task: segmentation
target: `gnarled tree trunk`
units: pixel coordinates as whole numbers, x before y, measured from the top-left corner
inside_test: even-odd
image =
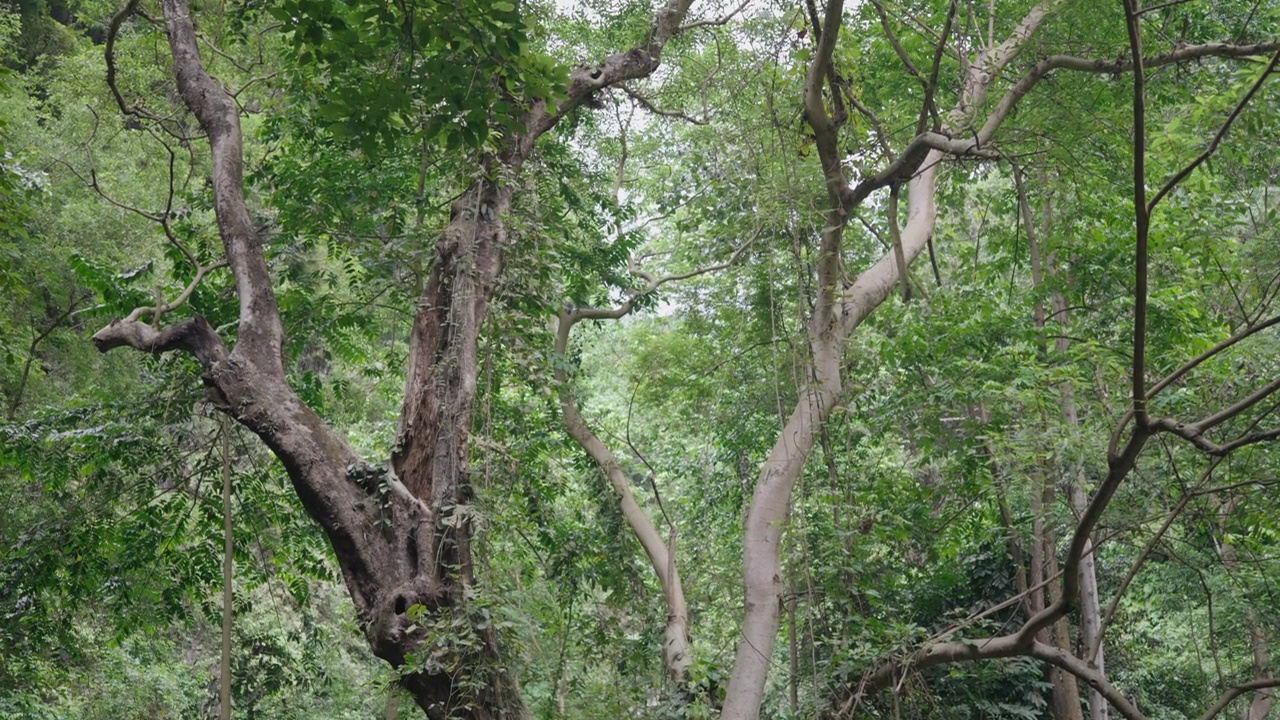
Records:
[[[477,377],[477,341],[500,270],[507,239],[505,220],[513,199],[509,180],[519,171],[538,137],[596,92],[622,81],[648,76],[657,68],[662,47],[678,30],[691,0],[668,0],[656,14],[653,28],[641,45],[575,70],[557,110],[537,101],[525,119],[526,133],[509,135],[503,150],[477,161],[482,171],[451,208],[450,221],[434,248],[433,261],[414,316],[403,408],[394,450],[388,465],[369,465],[356,455],[344,438],[308,408],[286,382],[282,356],[283,332],[270,274],[244,199],[242,138],[236,101],[206,71],[200,58],[194,24],[186,0],[162,0],[178,92],[209,138],[215,215],[239,299],[238,337],[232,350],[200,316],[158,330],[158,316],[177,307],[209,268],[200,268],[193,287],[172,303],[139,309],[96,333],[93,340],[102,352],[124,345],[150,353],[187,351],[200,362],[211,399],[226,413],[259,436],[282,462],[306,511],[321,525],[330,542],[374,654],[400,668],[420,646],[423,626],[444,615],[467,612],[464,590],[474,582],[467,513],[459,511],[468,500],[467,441]],[[429,717],[528,718],[515,679],[503,663],[492,626],[478,623],[470,627],[480,641],[458,644],[480,650],[454,651],[410,669],[401,682]],[[112,36],[136,5],[134,1],[112,21]],[[423,607],[422,617],[412,620],[413,606]]]

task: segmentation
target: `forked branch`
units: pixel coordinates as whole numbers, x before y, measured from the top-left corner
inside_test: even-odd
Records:
[[[538,103],[526,122],[528,132],[517,153],[527,154],[534,140],[552,127],[570,111],[582,105],[595,93],[624,82],[649,76],[658,67],[662,53],[669,41],[680,33],[693,0],[666,0],[656,13],[653,23],[644,41],[628,50],[611,54],[596,63],[581,65],[571,73],[566,91],[567,98],[551,108],[544,102]]]
[[[1215,153],[1218,147],[1227,134],[1234,122],[1280,63],[1280,50],[1277,50],[1258,78],[1235,106],[1211,141],[1199,155],[1167,181],[1151,199],[1147,204],[1148,215],[1162,199],[1183,180]]]
[[[646,281],[642,288],[630,291],[628,298],[619,305],[611,308],[573,307],[567,305],[561,316],[561,331],[567,340],[567,335],[572,326],[582,320],[593,320],[620,319],[632,311],[639,300],[668,283],[681,281],[725,269],[736,263],[759,235],[759,230],[748,239],[738,246],[726,261],[701,267],[684,273],[662,276],[657,276],[641,268],[633,257],[628,260],[628,271]],[[559,351],[563,351],[557,342]]]

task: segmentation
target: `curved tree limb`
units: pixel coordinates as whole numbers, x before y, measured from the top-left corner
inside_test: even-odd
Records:
[[[1087,683],[1106,699],[1109,704],[1129,720],[1146,720],[1146,716],[1127,698],[1112,685],[1103,674],[1089,664],[1062,649],[1040,642],[1034,642],[1030,652],[1031,656],[1053,665],[1062,669]]]
[[[130,0],[112,16],[108,24],[104,53],[106,69],[106,82],[121,113],[127,116],[138,116],[150,118],[155,118],[135,104],[128,104],[118,88],[117,77],[117,69],[115,61],[115,44],[124,21],[137,11],[140,0]]]
[[[92,339],[99,352],[106,352],[119,347],[128,347],[151,354],[159,354],[172,351],[184,351],[190,353],[207,369],[226,358],[229,353],[219,336],[201,315],[192,318],[168,327],[161,331],[148,324],[133,320],[117,320],[93,334]]]
[[[628,85],[621,83],[616,86],[626,95],[641,107],[650,113],[657,116],[681,120],[695,125],[704,126],[708,125],[708,120],[697,118],[680,111],[667,110],[657,107],[652,100]]]
[[[631,490],[630,481],[611,450],[599,438],[581,414],[569,385],[569,378],[563,362],[567,355],[570,330],[579,318],[572,310],[567,309],[559,316],[555,344],[556,356],[562,360],[555,368],[555,378],[564,428],[594,463],[617,495],[622,515],[646,554],[662,589],[667,612],[663,641],[663,665],[669,680],[678,686],[684,682],[686,671],[692,661],[689,648],[688,611],[684,592],[675,560],[675,548],[667,545],[647,514],[638,504]]]
[[[1224,692],[1218,701],[1199,716],[1198,720],[1212,720],[1219,714],[1233,701],[1241,695],[1252,692],[1280,687],[1280,678],[1271,678],[1255,680],[1235,686]]]
[[[1214,154],[1236,119],[1280,63],[1280,50],[1277,50],[1258,78],[1237,103],[1210,142],[1198,156],[1167,180],[1147,204],[1148,215],[1166,195],[1205,161]]]
[[[623,82],[649,76],[657,69],[663,50],[668,42],[682,31],[682,25],[694,0],[665,0],[663,6],[656,12],[653,23],[644,41],[628,50],[609,55],[594,64],[580,66],[571,73],[565,99],[552,108],[544,100],[537,103],[526,121],[527,132],[525,140],[517,152],[522,159],[532,147],[532,142],[555,125],[569,112],[585,103],[595,93]]]
[[[630,313],[639,299],[668,283],[680,281],[724,269],[736,263],[755,239],[754,235],[735,249],[728,260],[679,274],[658,276],[644,270],[632,259],[627,263],[631,272],[645,280],[644,288],[634,292],[621,305],[611,308],[577,308],[566,305],[557,320],[554,350],[559,359],[554,374],[565,430],[592,460],[619,497],[622,515],[644,550],[663,590],[667,613],[663,644],[663,664],[669,681],[679,686],[684,683],[687,669],[693,660],[690,654],[687,604],[675,559],[674,528],[671,524],[671,543],[666,545],[648,515],[635,500],[630,481],[611,449],[601,440],[582,415],[569,385],[570,379],[565,366],[571,329],[581,320],[620,319]]]
[[[760,470],[746,520],[744,535],[744,617],[722,717],[726,720],[754,720],[758,715],[779,623],[781,527],[789,507],[792,490],[816,441],[816,436],[841,394],[840,356],[850,335],[890,294],[899,281],[896,258],[892,250],[848,284],[841,271],[843,230],[854,207],[876,189],[897,181],[908,183],[909,215],[901,233],[903,257],[908,265],[925,248],[936,218],[935,179],[943,148],[981,154],[981,139],[955,140],[938,132],[919,136],[884,172],[851,190],[845,182],[836,141],[836,127],[823,104],[822,89],[842,19],[843,1],[829,0],[821,37],[806,71],[803,104],[806,119],[814,132],[829,200],[821,236],[818,263],[818,294],[809,324],[811,363],[806,385]],[[1057,0],[1046,0],[1029,11],[1012,38],[966,74],[962,98],[984,98],[988,84],[1046,18]],[[947,118],[952,127],[963,124],[963,101]]]
[[[923,88],[928,88],[928,82],[916,67],[900,42],[889,21],[888,12],[880,0],[869,0],[876,9],[885,36],[896,54],[909,74],[917,80]]]
[[[719,27],[726,24],[735,17],[743,12],[750,3],[751,0],[744,0],[736,9],[718,18],[695,21],[681,25],[674,33],[679,34],[695,29],[706,27]]]

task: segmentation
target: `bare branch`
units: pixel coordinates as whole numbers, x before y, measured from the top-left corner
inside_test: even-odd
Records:
[[[1222,423],[1235,417],[1280,389],[1280,378],[1268,384],[1237,402],[1195,423],[1195,429],[1199,432],[1205,432]]]
[[[625,84],[618,84],[618,88],[639,105],[650,113],[658,116],[682,120],[695,125],[704,126],[708,124],[708,120],[696,118],[679,111],[664,110],[655,106],[653,102],[638,91]]]
[[[1168,432],[1185,440],[1208,455],[1215,457],[1224,457],[1235,450],[1245,446],[1280,438],[1280,429],[1246,434],[1230,442],[1221,445],[1213,442],[1203,436],[1196,426],[1178,422],[1167,418],[1163,418],[1152,422],[1152,430]]]
[[[912,61],[900,42],[890,23],[887,11],[880,0],[870,0],[876,9],[886,38],[908,72],[921,83],[922,87],[928,88],[928,83]],[[938,45],[945,45],[944,41],[940,40]]]
[[[1258,78],[1236,105],[1206,148],[1192,161],[1167,181],[1147,204],[1148,215],[1167,194],[1214,153],[1239,115],[1280,63],[1280,50],[1277,50]]]
[[[695,29],[707,27],[717,27],[725,25],[733,18],[741,13],[750,4],[751,0],[744,0],[735,10],[717,19],[695,21],[682,25],[676,30],[676,34],[680,34]]]
[[[563,319],[561,325],[566,336],[569,329],[580,320],[620,319],[632,311],[637,301],[668,283],[677,282],[728,268],[736,263],[759,235],[758,229],[750,238],[735,249],[728,260],[683,273],[658,277],[640,268],[633,259],[628,262],[629,271],[646,281],[644,287],[631,293],[627,300],[618,306],[610,308],[568,307],[562,314]]]
[[[118,347],[129,347],[148,353],[157,354],[177,350],[189,352],[207,369],[229,356],[226,348],[214,330],[202,316],[197,316],[160,331],[145,323],[135,320],[116,320],[93,335],[92,340],[99,351],[104,353]]]
[[[1218,702],[1203,713],[1197,720],[1212,720],[1219,714],[1234,700],[1241,695],[1251,692],[1280,687],[1280,678],[1268,678],[1256,680],[1233,687],[1223,693]]]
[[[934,131],[939,130],[941,124],[938,117],[935,99],[940,64],[958,7],[958,0],[951,0],[947,12],[946,18],[940,39],[936,45],[929,78],[925,86],[925,95],[916,129],[916,135],[922,134],[926,127],[926,119],[931,116],[934,121]]]
[[[227,260],[221,260],[208,266],[200,266],[192,280],[174,300],[165,302],[160,302],[155,306],[135,308],[125,319],[125,323],[139,320],[143,317],[152,317],[152,325],[158,325],[160,319],[163,315],[177,308],[186,302],[208,272],[227,266]]]
[[[1135,60],[1133,68],[1132,112],[1133,120],[1133,164],[1132,177],[1135,226],[1133,335],[1132,345],[1131,396],[1134,414],[1138,427],[1145,428],[1148,422],[1146,393],[1145,362],[1148,298],[1148,268],[1150,213],[1146,200],[1145,141],[1145,72],[1142,60],[1141,20],[1138,16],[1139,0],[1123,0],[1131,55]]]
[[[1085,657],[1091,660],[1096,656],[1106,630],[1110,627],[1121,601],[1129,586],[1168,530],[1197,493],[1187,490],[1174,507],[1170,510],[1161,526],[1147,541],[1114,593],[1100,624],[1100,630],[1091,646],[1087,648]],[[1220,459],[1215,459],[1200,477],[1201,482],[1208,479],[1221,461]]]
[[[140,0],[131,0],[113,15],[109,23],[105,43],[104,54],[106,69],[106,82],[122,114],[151,118],[155,116],[141,109],[136,103],[132,104],[127,103],[118,88],[117,79],[117,68],[115,62],[115,43],[122,25],[137,10]]]
[[[234,57],[222,50],[210,39],[204,35],[197,33],[198,39],[206,45],[212,53],[225,60],[239,71],[247,75],[252,75],[254,67],[261,63],[255,60],[246,66],[240,62]]]
[[[1148,393],[1148,400],[1152,399],[1165,389],[1205,361],[1221,353],[1247,338],[1280,323],[1280,314],[1236,333],[1190,360],[1153,385]],[[1120,435],[1133,416],[1132,408],[1128,408],[1113,431],[1108,450],[1109,455],[1115,455]]]
[[[1097,60],[1064,55],[1053,55],[1036,62],[1030,71],[1010,87],[996,105],[978,134],[984,140],[990,138],[998,126],[1018,102],[1043,78],[1054,71],[1060,69],[1099,74],[1116,74],[1132,71],[1133,60],[1122,57],[1116,60]],[[1240,45],[1234,44],[1216,43],[1184,46],[1169,52],[1144,58],[1142,64],[1144,68],[1152,69],[1187,61],[1211,57],[1228,58],[1244,58],[1270,54],[1280,49],[1280,40],[1272,42]]]
[[[877,115],[852,94],[846,86],[844,95],[847,101],[862,115],[870,122],[877,142],[884,153],[887,160],[892,163],[895,159],[896,155],[888,141],[888,137]]]
[[[36,351],[39,345],[66,321],[76,315],[80,304],[89,300],[93,297],[93,293],[89,292],[83,295],[73,292],[69,294],[67,308],[63,310],[45,326],[43,330],[37,330],[33,320],[32,325],[32,339],[28,346],[24,363],[17,385],[13,391],[8,410],[7,416],[9,420],[14,420],[22,403],[32,366],[36,360]]]

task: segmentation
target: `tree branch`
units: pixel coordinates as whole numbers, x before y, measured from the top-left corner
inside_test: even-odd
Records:
[[[876,10],[886,38],[906,69],[924,88],[928,89],[928,83],[912,61],[900,42],[889,21],[888,12],[880,0],[870,0]],[[944,45],[944,40],[939,40],[939,45]]]
[[[902,245],[901,232],[898,222],[898,203],[899,189],[898,185],[892,185],[890,191],[886,213],[892,245],[893,252],[901,286],[903,302],[909,302],[911,298],[911,288],[907,265]]]
[[[1239,115],[1280,63],[1280,50],[1277,50],[1258,78],[1236,105],[1206,148],[1191,162],[1168,180],[1147,204],[1147,213],[1150,214],[1158,203],[1175,187],[1214,153]]]
[[[104,353],[119,347],[129,347],[152,354],[159,354],[176,350],[187,351],[206,369],[227,358],[228,352],[220,337],[201,315],[196,316],[160,331],[148,324],[132,319],[116,320],[93,335],[92,340],[99,351]]]
[[[135,103],[131,105],[126,102],[118,88],[117,79],[117,69],[115,61],[115,44],[120,30],[125,20],[136,12],[141,0],[130,0],[126,5],[113,15],[109,23],[105,42],[104,53],[106,69],[106,82],[122,114],[129,116],[137,116],[155,119],[155,116],[143,110]]]
[[[1152,399],[1165,389],[1205,361],[1219,354],[1247,338],[1280,323],[1280,314],[1236,333],[1188,361],[1152,386],[1148,393],[1148,400]],[[1108,448],[1108,456],[1116,455],[1120,435],[1133,416],[1133,408],[1128,408],[1113,431]]]
[[[935,99],[940,64],[958,7],[958,0],[951,0],[947,12],[946,18],[940,39],[936,45],[929,78],[925,86],[925,96],[917,123],[916,134],[921,135],[926,127],[926,119],[931,116],[934,121],[934,131],[940,130],[941,123],[938,117]]]
[[[1129,720],[1146,720],[1146,716],[1098,671],[1087,663],[1062,649],[1040,642],[1034,642],[1031,648],[1031,656],[1060,668],[1085,681],[1102,695],[1108,702],[1113,707]]]
[[[1197,720],[1212,720],[1219,714],[1234,700],[1245,693],[1273,688],[1280,687],[1280,678],[1269,678],[1256,680],[1236,686],[1224,692],[1218,701],[1201,715]]]
[[[734,17],[738,15],[750,4],[751,0],[744,0],[735,10],[717,19],[695,21],[682,25],[677,29],[675,34],[680,34],[694,29],[706,27],[717,27],[725,25]]]
[[[848,184],[841,167],[841,159],[837,144],[837,128],[827,110],[823,97],[825,82],[839,32],[843,14],[843,0],[830,0],[827,6],[822,30],[818,35],[817,45],[810,60],[806,73],[803,94],[803,106],[806,121],[814,132],[815,144],[826,181],[829,199],[833,207],[841,207]]]
[[[1131,399],[1138,428],[1145,428],[1149,421],[1147,410],[1145,367],[1148,291],[1149,239],[1150,215],[1146,198],[1145,143],[1145,72],[1142,60],[1141,20],[1138,15],[1139,0],[1124,0],[1124,9],[1131,55],[1135,60],[1133,67],[1132,111],[1133,119],[1133,162],[1132,179],[1135,226],[1133,338],[1132,342]]]
[[[616,86],[630,98],[651,114],[663,117],[682,120],[695,125],[704,126],[708,124],[708,120],[696,118],[679,111],[664,110],[657,107],[653,102],[638,91],[625,84],[620,84]]]
[[[1134,66],[1132,60],[1122,57],[1116,60],[1098,60],[1065,55],[1051,55],[1034,64],[1030,71],[1010,87],[994,108],[978,134],[983,138],[989,138],[997,127],[1023,97],[1042,79],[1054,71],[1060,69],[1099,74],[1117,74],[1131,71]],[[1182,62],[1212,57],[1227,58],[1243,58],[1269,54],[1280,50],[1280,41],[1242,45],[1218,43],[1185,46],[1169,52],[1144,58],[1142,64],[1144,68],[1152,69]]]
[[[181,96],[208,135],[211,149],[214,208],[228,263],[235,279],[240,305],[240,321],[234,354],[243,357],[254,367],[276,379],[282,379],[284,374],[282,359],[283,332],[269,272],[244,199],[242,139],[237,105],[224,89],[210,77],[201,62],[194,26],[186,0],[162,0],[176,79]]]
[[[580,66],[571,72],[566,92],[567,98],[552,109],[543,101],[536,104],[526,123],[528,131],[524,144],[531,146],[532,141],[551,128],[570,111],[582,105],[594,93],[626,81],[647,77],[658,67],[661,55],[668,41],[681,32],[681,24],[686,17],[693,0],[667,0],[655,16],[653,24],[644,41],[628,50],[612,54],[593,64]],[[517,150],[518,155],[526,155],[530,147],[522,147]]]
[[[725,269],[735,264],[759,235],[759,230],[747,240],[736,248],[726,261],[702,267],[683,273],[659,277],[643,270],[633,259],[629,259],[628,270],[645,281],[644,287],[631,293],[627,300],[614,308],[567,307],[562,314],[562,326],[567,338],[567,332],[573,325],[582,320],[591,320],[620,319],[632,311],[637,301],[668,283],[681,281],[709,273]]]

